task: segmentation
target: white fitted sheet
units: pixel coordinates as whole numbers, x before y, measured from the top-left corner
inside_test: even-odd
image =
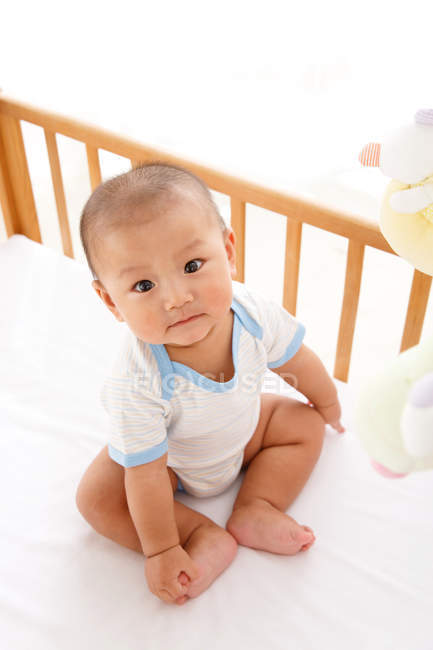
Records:
[[[373,471],[354,434],[351,420],[354,395],[351,387],[336,381],[343,407],[343,421],[348,430],[342,437],[328,429],[321,457],[308,482],[288,512],[300,522],[313,527],[317,540],[307,553],[286,557],[241,547],[233,563],[205,593],[181,607],[164,604],[149,592],[145,582],[143,557],[95,533],[81,517],[75,506],[75,490],[84,470],[105,443],[108,419],[98,399],[101,383],[110,366],[126,326],[115,321],[92,290],[88,268],[19,234],[0,245],[0,446],[1,458],[0,607],[1,647],[10,650],[109,649],[184,650],[227,648],[315,650],[322,648],[362,650],[426,650],[433,647],[430,619],[433,600],[433,473],[421,473],[398,480],[386,480]],[[178,493],[176,498],[225,526],[243,475],[224,494],[204,500]],[[281,381],[281,390],[292,391]]]

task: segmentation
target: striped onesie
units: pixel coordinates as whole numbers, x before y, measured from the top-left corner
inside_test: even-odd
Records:
[[[218,382],[179,362],[171,361],[163,344],[151,344],[141,341],[129,329],[109,375],[105,379],[101,392],[101,401],[109,417],[109,433],[108,450],[111,458],[124,467],[132,467],[150,462],[168,452],[167,465],[173,468],[181,482],[178,488],[198,497],[214,496],[224,491],[237,477],[241,468],[244,449],[254,432],[260,415],[260,397],[263,380],[267,369],[280,367],[298,351],[305,333],[305,327],[277,303],[249,289],[242,283],[232,280],[233,296],[231,308],[234,313],[232,339],[232,350],[235,373],[232,379],[224,383]]]

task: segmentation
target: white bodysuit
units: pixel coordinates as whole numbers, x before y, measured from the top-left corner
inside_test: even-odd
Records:
[[[248,289],[243,283],[232,281],[233,297],[231,308],[234,312],[232,342],[233,362],[235,373],[231,380],[223,383],[214,380],[181,363],[171,361],[163,344],[151,344],[141,341],[129,330],[110,374],[104,382],[101,393],[102,404],[110,417],[109,456],[125,468],[147,463],[168,452],[167,464],[178,474],[185,491],[198,497],[212,496],[221,493],[235,480],[241,468],[244,448],[254,433],[260,415],[260,397],[263,379],[267,369],[280,367],[298,351],[305,333],[305,327],[276,302]]]

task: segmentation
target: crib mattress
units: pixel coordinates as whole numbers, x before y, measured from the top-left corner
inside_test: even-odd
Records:
[[[374,473],[353,431],[352,414],[356,390],[336,380],[343,409],[344,436],[328,429],[320,459],[305,488],[287,512],[300,522],[313,528],[317,540],[308,552],[288,557],[241,547],[233,563],[204,594],[180,607],[164,604],[146,589],[143,557],[95,533],[81,517],[75,506],[75,490],[84,470],[105,443],[108,419],[99,402],[99,390],[123,337],[126,325],[116,322],[94,293],[88,268],[19,234],[0,245],[0,448],[1,452],[0,583],[1,646],[9,650],[108,649],[184,650],[227,648],[315,650],[321,648],[364,650],[426,650],[433,647],[430,619],[433,600],[433,471],[391,481]],[[244,474],[222,495],[203,500],[179,492],[176,498],[225,526]],[[281,390],[294,393],[281,381]]]

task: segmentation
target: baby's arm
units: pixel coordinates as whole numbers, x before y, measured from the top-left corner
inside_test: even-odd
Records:
[[[186,592],[187,585],[180,583],[179,576],[183,571],[192,582],[198,575],[198,569],[181,545],[174,512],[174,499],[167,467],[167,452],[162,457],[145,464],[125,469],[125,487],[128,505],[146,559],[145,574],[150,591],[165,602],[172,603]]]
[[[326,422],[342,434],[345,430],[340,423],[341,410],[335,385],[318,356],[303,343],[297,353],[282,366],[278,368],[271,369],[278,374],[288,383],[294,386],[294,388],[307,397]]]
[[[129,509],[141,543],[144,555],[148,558],[180,543],[179,536],[174,514],[174,503],[172,487],[166,465],[167,453],[153,461],[137,466],[125,469],[125,487]]]

